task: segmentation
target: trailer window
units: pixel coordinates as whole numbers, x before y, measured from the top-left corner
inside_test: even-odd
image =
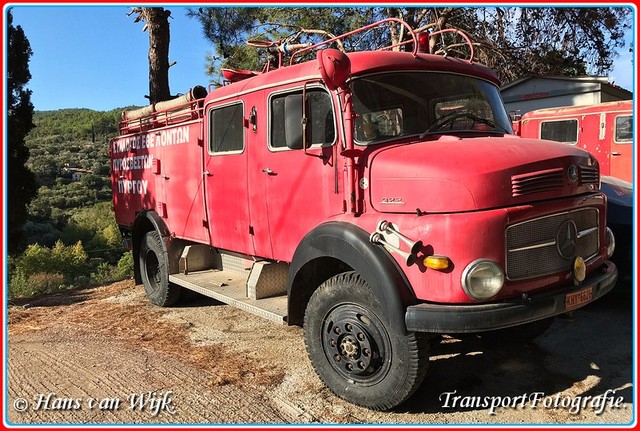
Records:
[[[615,142],[624,143],[630,143],[632,140],[632,116],[629,115],[625,116],[619,116],[615,118]]]
[[[569,144],[576,144],[578,141],[578,119],[568,119],[570,120],[546,121],[541,122],[541,130],[540,135],[541,139],[551,140]]]
[[[243,118],[243,105],[240,103],[220,108],[215,108],[210,111],[209,129],[210,137],[210,151],[213,153],[235,153],[242,152],[244,147]]]
[[[318,145],[333,145],[336,136],[335,129],[335,124],[331,99],[329,94],[325,91],[320,89],[307,89],[306,94],[307,99],[305,108],[307,119],[307,146]],[[274,149],[286,148],[285,133],[285,101],[286,97],[294,94],[302,94],[302,91],[277,95],[271,98],[270,109],[271,109],[270,116],[271,121],[270,132],[270,147]]]

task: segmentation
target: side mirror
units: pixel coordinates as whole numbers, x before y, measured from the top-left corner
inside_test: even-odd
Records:
[[[285,141],[288,148],[297,150],[302,149],[304,144],[303,135],[303,127],[302,123],[303,115],[303,94],[293,94],[285,97],[284,105],[285,125]]]
[[[321,77],[328,89],[332,91],[344,87],[345,84],[350,75],[351,66],[350,61],[347,55],[341,51],[336,49],[325,49],[317,51],[317,59]]]

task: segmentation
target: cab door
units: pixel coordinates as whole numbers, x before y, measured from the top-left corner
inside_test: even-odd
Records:
[[[246,143],[245,106],[242,100],[237,99],[219,104],[207,106],[206,117],[207,127],[206,127],[204,175],[206,187],[207,217],[209,228],[211,245],[218,248],[252,255],[254,251],[250,230],[250,222],[248,202],[248,185],[247,164],[249,153]]]
[[[320,85],[310,87],[296,87],[281,91],[272,92],[265,97],[268,114],[266,139],[256,145],[249,165],[256,182],[254,190],[261,189],[264,193],[262,201],[262,213],[266,215],[268,222],[268,237],[263,230],[256,232],[256,250],[272,250],[268,257],[278,260],[290,261],[297,246],[305,235],[316,226],[334,215],[342,214],[341,170],[336,164],[338,141],[337,126],[333,95]],[[306,124],[308,149],[290,149],[287,145],[287,135],[291,136],[292,128],[301,128],[303,92],[306,99]],[[260,208],[252,208],[252,217],[256,219]]]

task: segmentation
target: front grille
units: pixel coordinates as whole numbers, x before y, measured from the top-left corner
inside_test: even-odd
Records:
[[[566,171],[562,168],[557,168],[540,171],[531,172],[524,174],[511,176],[512,192],[513,197],[559,190],[563,187],[568,178]],[[579,185],[585,185],[592,184],[597,186],[599,182],[599,173],[598,166],[578,165]]]
[[[531,194],[551,191],[561,189],[563,185],[564,177],[562,168],[556,168],[547,170],[512,176],[512,196],[515,197]]]
[[[599,182],[599,175],[598,166],[579,165],[579,176],[581,185],[589,184],[593,184],[597,186]]]
[[[587,208],[548,216],[524,222],[508,227],[506,231],[506,275],[509,280],[526,279],[570,270],[575,256],[582,256],[586,261],[597,255],[599,247],[599,211],[594,208]]]

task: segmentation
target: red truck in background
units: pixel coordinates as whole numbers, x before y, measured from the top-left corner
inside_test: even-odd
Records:
[[[595,156],[599,163],[601,175],[611,176],[633,184],[633,104],[632,100],[626,100],[589,105],[560,107],[535,110],[526,113],[518,120],[513,123],[517,134],[523,137],[557,141],[576,146],[589,152]]]
[[[587,152],[572,146],[514,136],[494,72],[467,59],[428,54],[429,33],[417,34],[401,20],[389,19],[311,46],[290,42],[253,42],[274,54],[261,72],[225,70],[228,84],[209,92],[197,86],[180,99],[124,113],[119,136],[111,142],[113,200],[117,222],[134,255],[136,284],[142,283],[151,302],[160,306],[171,306],[185,287],[280,323],[303,326],[309,358],[319,376],[334,393],[350,402],[373,409],[390,409],[408,399],[426,376],[431,334],[503,332],[526,339],[543,333],[555,316],[584,306],[612,290],[618,271],[608,258],[614,252],[614,236],[606,227],[605,197],[599,190],[599,163]],[[404,26],[409,41],[390,49],[344,53],[329,44],[386,24]]]

